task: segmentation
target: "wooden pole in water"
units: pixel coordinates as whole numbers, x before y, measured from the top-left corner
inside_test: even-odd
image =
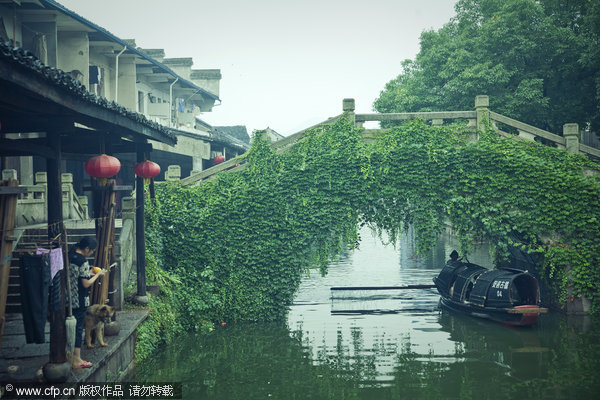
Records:
[[[354,290],[393,290],[416,289],[431,289],[437,287],[433,284],[426,285],[417,285],[395,286],[373,286],[351,287],[331,287],[330,289],[331,291]]]

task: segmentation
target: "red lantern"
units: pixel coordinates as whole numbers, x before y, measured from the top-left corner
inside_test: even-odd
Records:
[[[134,169],[135,174],[139,177],[144,178],[146,183],[149,183],[150,179],[156,177],[161,171],[160,167],[157,163],[147,160],[137,164]]]
[[[225,156],[221,155],[217,155],[213,160],[213,163],[216,165],[221,163],[225,161]]]
[[[121,165],[119,160],[115,157],[104,154],[97,156],[93,157],[87,160],[84,167],[86,172],[91,176],[100,180],[100,184],[104,186],[106,179],[115,175],[120,171]]]

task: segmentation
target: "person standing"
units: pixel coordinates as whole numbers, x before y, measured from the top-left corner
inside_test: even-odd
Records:
[[[81,358],[81,347],[83,339],[83,330],[86,312],[87,308],[90,304],[90,288],[97,279],[105,274],[102,269],[98,273],[94,273],[86,258],[93,256],[98,244],[94,237],[84,237],[80,241],[69,254],[69,261],[72,268],[70,269],[71,289],[72,312],[76,320],[75,339],[75,346],[72,359],[72,364],[74,369],[93,367],[91,363]]]

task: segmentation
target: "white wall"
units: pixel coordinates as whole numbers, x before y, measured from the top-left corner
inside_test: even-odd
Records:
[[[153,85],[152,83],[144,82],[143,77],[140,77],[141,81],[136,84],[136,94],[139,90],[144,94],[145,102],[145,110],[139,110],[140,113],[144,113],[147,118],[161,124],[168,126],[169,124],[169,92],[164,90],[165,83]],[[154,98],[154,102],[150,102],[149,94]],[[136,103],[137,101],[137,93],[136,95]],[[162,101],[159,103],[159,98]]]
[[[4,7],[0,9],[0,16],[1,16],[8,36],[12,42],[13,37],[14,17],[12,10]],[[18,45],[22,45],[22,34],[19,17],[17,15],[16,28],[16,40]]]
[[[152,144],[154,150],[161,150],[193,157],[199,157],[205,159],[209,159],[211,155],[210,143],[199,138],[197,139],[182,135],[177,135],[177,143],[174,147],[154,141],[150,141]]]
[[[79,80],[89,89],[89,40],[86,32],[58,32],[57,67],[66,72],[77,70],[81,72],[83,76]]]
[[[220,92],[220,87],[221,73],[219,69],[206,69],[202,70],[192,70],[190,76],[191,80],[198,86],[218,96]]]
[[[130,55],[121,55],[118,60],[119,64],[118,69],[119,76],[118,77],[118,104],[119,104],[131,110],[137,110],[137,104],[136,75],[136,69],[134,56]]]

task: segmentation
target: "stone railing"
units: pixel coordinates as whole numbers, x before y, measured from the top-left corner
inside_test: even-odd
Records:
[[[570,153],[582,153],[600,159],[600,150],[580,143],[580,138],[579,125],[576,123],[563,124],[563,136],[558,135],[532,126],[491,111],[489,112],[490,118],[496,131],[503,136],[508,137],[515,137],[515,135],[505,132],[498,128],[497,123],[501,123],[511,127],[517,129],[518,133],[517,137],[524,140],[535,141],[537,137],[553,143],[557,148],[565,149]]]
[[[47,180],[45,172],[38,172],[35,176],[35,185],[26,185],[27,192],[19,196],[17,203],[17,213],[16,226],[25,226],[34,224],[47,222],[48,218],[47,213]],[[63,173],[61,177],[62,181],[62,197],[63,219],[70,219],[79,220],[88,218],[87,196],[78,196],[75,192],[72,185],[73,179],[71,173]],[[17,175],[16,170],[2,170],[2,175],[4,179],[10,178],[17,179]]]
[[[473,139],[478,140],[476,128],[483,129],[486,121],[491,122],[492,126],[498,134],[519,140],[539,141],[550,144],[563,149],[570,153],[581,153],[600,160],[600,150],[580,143],[580,135],[578,123],[568,123],[563,126],[563,136],[558,135],[505,116],[489,110],[489,96],[481,95],[475,97],[475,110],[465,111],[419,112],[395,113],[363,114],[354,114],[354,99],[344,99],[343,111],[354,117],[356,125],[360,127],[366,122],[375,121],[401,121],[413,119],[422,119],[426,121],[430,121],[432,125],[443,125],[446,121],[453,122],[457,120],[467,120],[467,127],[472,127],[474,131]],[[378,129],[365,129],[363,135],[366,140],[373,140],[386,130]],[[511,133],[504,131],[498,125],[511,127],[516,133]]]
[[[246,155],[242,154],[203,171],[192,171],[191,176],[181,179],[181,183],[183,186],[200,184],[202,181],[214,179],[217,173],[225,171],[240,171],[247,166],[245,159]],[[323,122],[302,130],[275,142],[271,144],[272,148],[277,152],[281,152],[298,142],[301,139],[306,136],[306,132],[311,129],[322,125],[335,123],[342,115],[338,115]]]
[[[600,160],[600,150],[580,143],[580,136],[578,124],[564,124],[563,129],[563,136],[552,133],[502,115],[489,110],[489,97],[485,95],[476,96],[474,110],[460,111],[387,113],[355,113],[355,100],[350,98],[344,99],[342,109],[343,113],[311,127],[298,132],[272,144],[273,149],[279,152],[293,145],[303,138],[309,129],[322,125],[334,123],[343,115],[353,119],[356,126],[362,128],[365,122],[403,121],[417,119],[421,119],[429,122],[433,125],[441,125],[462,120],[467,120],[466,128],[472,128],[471,140],[478,141],[478,130],[484,129],[486,121],[491,123],[498,134],[520,140],[526,140],[552,142],[557,148],[563,148],[572,153],[582,153]],[[210,180],[218,173],[225,171],[234,171],[243,169],[246,156],[242,155],[203,171],[193,171],[189,177],[181,179],[182,185],[194,185],[206,180]],[[386,130],[385,129],[364,129],[362,134],[365,141],[373,141]],[[498,124],[512,127],[519,134],[511,134],[498,128]],[[168,178],[166,180],[178,180]]]

